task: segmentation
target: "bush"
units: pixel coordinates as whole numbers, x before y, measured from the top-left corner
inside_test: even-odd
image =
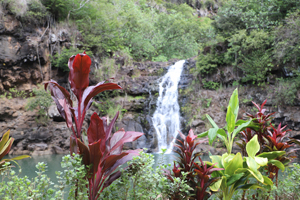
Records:
[[[64,71],[69,71],[68,63],[69,59],[72,55],[77,55],[78,53],[82,53],[82,50],[77,49],[77,48],[71,47],[70,49],[66,48],[63,48],[59,54],[59,52],[54,55],[52,59],[51,57],[51,61],[53,65],[53,66],[57,67],[63,70]],[[92,55],[93,55],[92,52],[88,51],[86,51],[87,54]]]
[[[31,97],[28,101],[26,105],[26,109],[32,111],[36,109],[38,109],[38,114],[36,117],[36,121],[39,123],[46,124],[48,120],[49,116],[48,115],[48,110],[51,105],[53,101],[53,100],[50,93],[44,90],[43,86],[41,84],[37,89],[33,89],[33,91],[34,97]]]
[[[86,184],[88,184],[85,178],[86,172],[85,167],[81,164],[81,160],[80,156],[74,154],[72,158],[70,155],[63,157],[61,164],[62,168],[65,168],[64,172],[56,172],[58,180],[58,184],[54,184],[53,181],[44,173],[47,169],[47,165],[44,163],[39,163],[36,165],[37,171],[36,170],[37,175],[33,180],[29,180],[27,176],[23,177],[19,177],[17,173],[7,164],[5,170],[1,172],[0,193],[0,198],[4,200],[19,199],[32,199],[36,200],[49,199],[64,199],[65,193],[69,194],[69,199],[74,199],[75,190],[77,190],[78,198],[83,200],[88,198]],[[18,172],[21,173],[21,168]],[[76,182],[78,184],[73,184]]]

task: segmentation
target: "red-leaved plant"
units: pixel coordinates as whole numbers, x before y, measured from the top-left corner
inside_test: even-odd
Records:
[[[292,154],[294,154],[294,150],[289,151],[287,150],[288,148],[293,146],[293,144],[289,144],[289,140],[285,141],[282,140],[285,138],[287,132],[292,130],[284,130],[287,126],[281,127],[281,122],[276,129],[271,125],[271,126],[273,130],[268,131],[269,135],[267,136],[268,144],[265,144],[265,152],[280,151],[285,151],[286,153],[276,158],[276,160],[283,164],[285,166],[287,166],[296,156]],[[268,169],[269,177],[273,180],[275,176],[276,180],[276,186],[278,186],[278,173],[280,168],[279,167],[277,163],[279,162],[268,163]]]
[[[209,198],[209,193],[207,189],[211,184],[217,181],[220,177],[211,178],[211,174],[215,171],[224,170],[221,168],[215,168],[214,165],[208,167],[206,163],[204,164],[200,157],[201,152],[194,153],[197,146],[206,140],[199,141],[195,141],[196,136],[191,129],[189,132],[188,136],[183,135],[180,131],[180,136],[184,141],[178,140],[180,145],[175,144],[174,146],[178,148],[175,152],[179,155],[177,162],[179,164],[177,166],[174,161],[173,174],[168,170],[163,170],[167,173],[163,174],[170,180],[174,182],[173,177],[182,177],[182,171],[187,173],[186,180],[187,178],[187,183],[190,187],[194,189],[193,196],[189,199],[194,199],[201,200]],[[179,194],[172,194],[171,198],[175,200],[179,199]],[[200,162],[194,161],[198,158]]]
[[[85,145],[82,140],[81,133],[85,115],[92,103],[92,98],[99,93],[107,90],[118,89],[122,89],[119,85],[105,81],[101,82],[94,86],[89,86],[89,75],[91,62],[91,58],[84,53],[70,57],[68,64],[70,70],[69,75],[69,81],[71,89],[77,99],[77,106],[74,106],[69,92],[64,88],[59,85],[56,81],[52,80],[45,84],[45,90],[49,86],[53,100],[54,100],[61,115],[66,121],[68,128],[72,129],[73,133],[70,137],[70,150],[71,154],[74,152],[83,155],[83,162],[86,166],[88,170],[87,178],[89,182],[89,199],[92,200],[98,199],[101,191],[115,180],[120,177],[121,172],[117,170],[117,167],[132,159],[133,156],[139,155],[140,150],[136,150],[122,151],[124,143],[134,141],[144,134],[143,133],[135,132],[126,132],[122,129],[113,134],[111,134],[114,124],[118,117],[119,113],[117,114],[108,126],[106,117],[100,118],[95,112],[91,118],[90,125],[87,131],[88,141],[89,145]],[[75,128],[73,122],[74,120]]]
[[[236,143],[241,149],[244,156],[249,156],[247,155],[246,154],[246,144],[251,140],[254,135],[257,135],[258,139],[258,141],[261,147],[260,149],[260,153],[262,152],[268,135],[268,130],[272,129],[271,128],[270,123],[272,119],[271,116],[276,113],[274,112],[269,114],[265,114],[266,110],[266,109],[263,108],[267,101],[267,98],[260,106],[254,102],[252,101],[254,105],[258,110],[255,115],[254,115],[247,113],[246,114],[252,121],[258,125],[254,128],[248,128],[241,132],[241,137],[242,143],[240,143],[236,142]]]

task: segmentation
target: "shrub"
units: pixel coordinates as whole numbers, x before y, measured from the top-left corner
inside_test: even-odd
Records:
[[[121,87],[114,83],[101,82],[94,86],[89,86],[89,77],[91,61],[90,57],[85,53],[70,57],[68,64],[70,70],[69,75],[69,79],[71,90],[77,98],[77,107],[74,106],[69,92],[64,88],[59,85],[56,81],[52,80],[45,84],[45,90],[49,86],[53,100],[54,100],[61,115],[66,121],[67,127],[72,129],[73,133],[70,138],[70,149],[71,153],[75,152],[83,156],[83,162],[89,173],[85,177],[89,183],[89,199],[94,200],[99,198],[100,193],[114,181],[121,176],[121,172],[117,168],[128,161],[132,159],[133,156],[139,155],[139,150],[134,150],[122,151],[124,143],[134,141],[144,134],[142,133],[130,131],[126,132],[122,129],[113,134],[111,133],[116,120],[117,120],[119,113],[118,111],[109,125],[106,117],[100,118],[95,111],[91,118],[89,127],[87,131],[88,145],[85,144],[82,140],[82,127],[86,112],[90,107],[92,103],[92,98],[96,96],[99,93],[108,90],[121,89]],[[75,197],[77,197],[77,189],[75,192]]]
[[[26,105],[26,109],[32,111],[38,109],[38,114],[35,119],[38,123],[46,124],[49,118],[48,114],[48,110],[51,105],[53,101],[51,94],[43,89],[43,86],[39,85],[37,89],[35,87],[33,90],[34,97],[31,97],[28,101]]]
[[[47,165],[44,163],[38,163],[36,166],[37,169],[36,173],[37,175],[34,179],[30,180],[27,176],[21,177],[7,164],[5,164],[5,170],[1,172],[1,176],[2,180],[0,183],[0,198],[4,200],[19,199],[32,199],[36,200],[49,199],[64,199],[66,193],[68,193],[68,199],[75,199],[75,195],[77,190],[77,198],[82,200],[87,199],[87,182],[85,178],[86,174],[85,167],[81,164],[81,160],[80,156],[74,154],[72,158],[70,155],[63,157],[61,164],[62,168],[65,168],[64,172],[56,171],[58,182],[58,184],[54,184],[53,180],[52,180],[44,173],[47,169]],[[21,173],[21,168],[18,172]]]

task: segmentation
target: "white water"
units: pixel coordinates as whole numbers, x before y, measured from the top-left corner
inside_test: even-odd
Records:
[[[185,61],[186,60],[182,60],[177,62],[169,68],[168,72],[162,77],[162,80],[159,85],[159,96],[157,102],[157,107],[152,118],[153,124],[156,131],[158,143],[158,148],[161,153],[161,149],[167,149],[167,153],[171,153],[172,149],[178,133],[180,130],[180,112],[179,114],[180,108],[178,102],[178,85]]]

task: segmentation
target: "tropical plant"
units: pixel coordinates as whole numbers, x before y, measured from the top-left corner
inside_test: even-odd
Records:
[[[121,87],[113,83],[100,82],[95,86],[89,86],[89,75],[91,62],[91,58],[84,53],[70,57],[68,65],[70,70],[69,75],[69,80],[72,92],[74,93],[77,98],[77,107],[73,107],[73,102],[68,91],[53,80],[50,81],[45,84],[45,89],[49,86],[53,98],[61,115],[66,121],[68,128],[72,128],[73,134],[70,138],[70,151],[81,154],[83,157],[83,162],[88,169],[88,173],[87,178],[89,182],[89,199],[93,200],[98,199],[101,192],[115,180],[120,177],[120,171],[115,172],[116,168],[125,163],[134,156],[139,154],[139,150],[130,150],[122,152],[122,149],[125,142],[131,142],[139,138],[144,133],[130,132],[126,132],[122,129],[112,135],[111,132],[119,113],[117,113],[111,123],[108,125],[105,117],[101,119],[95,112],[91,118],[90,125],[87,131],[88,141],[88,146],[86,146],[82,140],[82,126],[86,112],[92,104],[92,98],[99,93],[111,89],[121,89]],[[73,125],[73,119],[75,123],[75,129]]]
[[[262,184],[268,186],[272,186],[273,184],[272,180],[267,177],[263,175],[259,172],[259,168],[268,165],[268,160],[267,155],[261,156],[254,156],[259,152],[260,146],[258,142],[257,135],[256,135],[246,144],[246,150],[249,157],[242,157],[241,153],[234,154],[230,154],[226,153],[221,156],[215,155],[210,156],[212,163],[217,163],[215,167],[222,168],[224,170],[217,171],[214,176],[221,176],[221,179],[217,182],[210,188],[213,190],[221,189],[223,200],[230,200],[233,196],[236,191],[240,189],[245,190],[257,188],[262,188]],[[256,180],[256,182],[248,182],[252,179]]]
[[[186,178],[187,183],[190,187],[194,189],[194,190],[190,199],[195,199],[200,200],[208,198],[210,193],[206,190],[209,186],[218,180],[218,177],[211,178],[211,174],[215,171],[222,170],[224,169],[216,168],[214,166],[215,164],[210,165],[204,164],[200,157],[201,152],[194,153],[198,145],[206,140],[199,141],[195,141],[196,136],[191,129],[189,132],[188,136],[183,135],[180,131],[180,137],[184,140],[182,141],[178,140],[180,145],[175,144],[174,146],[178,148],[175,151],[179,156],[177,161],[178,165],[176,165],[174,161],[173,173],[168,170],[164,170],[167,178],[172,182],[174,182],[174,178]],[[178,193],[170,194],[172,199],[181,199],[180,197],[185,193],[181,191],[176,192]],[[196,162],[197,157],[200,162]]]
[[[4,159],[3,158],[10,150],[14,140],[14,138],[10,137],[9,139],[10,130],[7,131],[7,132],[3,134],[2,139],[0,141],[0,171],[4,168],[3,165],[7,162],[18,160],[19,160],[30,157],[31,156],[25,155],[23,155],[12,158],[8,158]]]
[[[243,153],[246,153],[246,146],[247,142],[249,142],[254,135],[257,135],[260,146],[260,154],[263,150],[266,142],[267,136],[269,135],[268,131],[269,131],[271,127],[270,123],[272,119],[271,116],[275,114],[275,112],[267,114],[265,113],[266,109],[263,108],[267,101],[267,98],[259,107],[259,105],[252,101],[254,105],[258,110],[255,115],[249,114],[251,113],[246,113],[246,117],[247,116],[254,122],[256,126],[251,127],[241,132],[241,139],[242,143],[236,142],[236,143],[241,149]],[[242,154],[246,156],[248,154]]]
[[[273,160],[268,162],[268,169],[269,177],[273,180],[275,176],[276,180],[276,186],[278,186],[278,178],[279,170],[280,168],[283,172],[284,171],[284,167],[288,165],[296,156],[294,155],[293,154],[295,150],[290,150],[292,151],[287,152],[287,148],[294,146],[293,144],[289,144],[289,140],[285,141],[282,140],[286,137],[285,136],[286,132],[291,130],[287,130],[283,131],[286,127],[287,126],[281,127],[281,122],[276,130],[271,124],[272,130],[273,128],[272,132],[268,130],[269,134],[267,137],[268,142],[269,143],[265,145],[265,152],[283,151],[286,152],[286,153],[277,157]]]
[[[208,114],[206,114],[206,116],[213,127],[209,129],[209,130],[198,135],[198,137],[203,137],[208,136],[209,144],[211,145],[216,138],[218,136],[224,143],[226,147],[228,155],[229,154],[231,154],[232,148],[233,143],[236,135],[243,130],[248,127],[253,127],[255,126],[252,120],[247,121],[241,120],[236,121],[237,119],[239,107],[238,93],[238,89],[235,89],[230,99],[227,109],[226,119],[227,125],[223,128],[219,128],[218,126]],[[225,131],[226,129],[227,133]]]

